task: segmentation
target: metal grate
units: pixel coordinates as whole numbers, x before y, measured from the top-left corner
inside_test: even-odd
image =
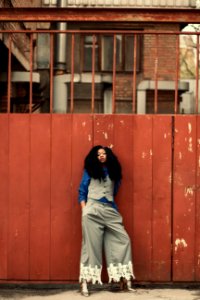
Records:
[[[167,114],[190,113],[199,113],[199,32],[144,31],[128,30],[23,30],[14,31],[1,30],[1,44],[0,49],[2,60],[2,66],[0,76],[1,91],[0,96],[0,107],[1,113],[94,113],[127,113],[131,114],[158,113]]]

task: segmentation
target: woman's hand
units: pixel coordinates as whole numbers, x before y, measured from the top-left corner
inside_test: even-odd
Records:
[[[81,201],[81,203],[80,203],[82,210],[86,205],[86,201]]]

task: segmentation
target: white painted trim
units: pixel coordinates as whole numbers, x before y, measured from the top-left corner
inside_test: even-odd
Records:
[[[11,82],[30,82],[30,72],[22,71],[15,71],[11,73]],[[40,83],[40,74],[37,72],[33,72],[32,75],[32,82],[35,83]],[[0,76],[0,81],[3,82],[7,82],[8,80],[7,73],[1,73]]]

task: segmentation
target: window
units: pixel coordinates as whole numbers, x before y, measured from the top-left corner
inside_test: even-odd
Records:
[[[101,67],[102,71],[112,71],[113,69],[113,59],[114,37],[112,36],[105,36],[105,34],[102,38],[102,42],[101,47],[102,45],[101,58]],[[119,71],[122,69],[122,37],[121,35],[117,35],[116,38],[116,70]]]
[[[116,34],[116,72],[133,72],[134,54],[134,43],[135,39],[133,34]],[[107,35],[95,36],[95,71],[112,72],[113,70],[113,62],[114,54],[113,56],[114,44],[114,35]],[[84,36],[83,48],[83,52],[82,71],[86,71],[91,72],[92,70],[92,58],[93,36]],[[141,36],[137,35],[136,60],[136,69],[137,73],[140,69],[141,49]]]
[[[116,35],[116,71],[126,72],[130,71],[132,72],[133,70],[134,54],[134,35]],[[112,71],[113,67],[113,57],[114,57],[113,53],[114,37],[112,36],[105,36],[105,34],[102,38],[102,49],[101,53],[102,59],[102,71]],[[137,63],[136,70],[139,71],[140,61],[140,37],[138,37],[137,40],[137,50],[136,48],[137,54],[136,52]]]
[[[83,36],[84,42],[83,59],[82,66],[83,71],[92,71],[92,58],[93,40],[93,36],[91,35],[86,35],[88,36]],[[98,51],[99,49],[99,45],[97,36],[94,36],[95,57],[95,71],[98,71],[99,59]]]
[[[134,35],[126,35],[125,37],[125,41],[124,46],[125,46],[124,50],[125,54],[125,71],[131,71],[133,70],[134,56]],[[136,71],[139,72],[140,70],[141,52],[141,36],[137,36],[136,55]]]

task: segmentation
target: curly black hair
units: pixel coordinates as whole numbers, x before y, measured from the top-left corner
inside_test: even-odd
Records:
[[[104,149],[107,155],[107,159],[105,163],[106,167],[107,167],[109,176],[111,180],[115,181],[120,181],[122,177],[122,169],[117,157],[109,147],[105,147],[100,145],[97,145],[92,148],[86,157],[84,163],[84,167],[90,176],[91,177],[95,179],[99,179],[100,180],[105,178],[105,175],[102,167],[102,163],[98,160],[97,155],[99,149]]]

